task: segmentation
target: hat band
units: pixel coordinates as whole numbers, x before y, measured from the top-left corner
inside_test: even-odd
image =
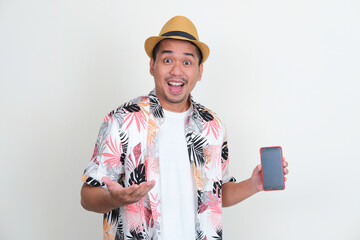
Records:
[[[167,32],[161,35],[162,36],[178,36],[186,38],[192,40],[198,40],[195,37],[188,33],[181,31],[169,31],[171,32]]]

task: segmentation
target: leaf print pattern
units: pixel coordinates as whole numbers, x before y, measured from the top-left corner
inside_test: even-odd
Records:
[[[203,195],[204,195],[202,191],[198,190],[197,192],[198,206],[198,213],[202,213],[209,207],[203,202],[205,202],[203,198],[204,198]]]
[[[198,105],[198,107],[199,113],[203,120],[207,122],[209,122],[213,120],[214,119],[213,115],[202,106],[200,105]]]
[[[132,154],[133,155],[129,155],[128,168],[129,172],[131,172],[130,174],[129,181],[129,185],[138,184],[138,185],[146,181],[146,170],[145,165],[144,163],[140,163],[141,155],[142,155],[141,148],[141,142],[134,147]]]
[[[196,233],[196,240],[205,240],[207,239],[205,235],[203,230],[200,228],[200,224],[197,222],[195,227]]]
[[[193,163],[193,171],[195,182],[197,189],[203,189],[204,185],[204,180],[206,179],[202,178],[201,177],[201,172],[198,168],[197,170],[195,163]]]
[[[145,115],[149,115],[149,112],[145,109],[151,104],[146,100],[147,99],[143,100],[137,103],[137,104],[140,108],[142,112],[143,111]]]
[[[147,181],[151,181],[153,180],[158,181],[159,179],[159,173],[160,175],[159,168],[159,159],[158,157],[154,157],[148,156],[150,157],[146,158],[145,163],[146,173],[146,177]]]
[[[222,238],[222,229],[218,229],[217,231],[216,229],[216,234],[218,235],[212,237],[215,239],[217,239],[221,240]]]
[[[206,132],[206,136],[207,136],[211,133],[209,132],[213,133],[214,137],[217,139],[220,134],[220,127],[219,123],[215,120],[207,122],[204,122],[203,127],[203,131]]]
[[[222,158],[222,162],[228,160],[228,146],[227,141],[224,141],[223,145],[222,146],[222,152],[221,156]]]
[[[205,138],[200,135],[193,133],[188,133],[186,136],[187,146],[188,148],[189,160],[195,162],[196,167],[197,166],[203,166],[205,162],[203,148],[207,146],[207,143]]]
[[[108,137],[109,133],[108,131],[111,125],[112,124],[110,124],[104,120],[104,121],[101,125],[99,132],[99,135],[97,139],[96,146],[97,150],[96,148],[97,153],[96,156],[97,157],[102,155],[100,153],[104,152],[106,148],[106,140]]]
[[[222,180],[218,181],[217,181],[213,183],[213,191],[214,195],[218,197],[219,198],[221,198]]]
[[[125,103],[120,106],[114,111],[113,111],[110,113],[112,117],[116,119],[120,129],[121,128],[122,128],[124,122],[124,118],[125,114],[129,112],[130,110],[132,113],[132,108],[129,106],[134,105],[136,105],[142,99],[138,98]]]
[[[99,161],[97,161],[97,156],[98,152],[97,145],[96,143],[94,149],[93,154],[91,160],[92,161],[97,165],[99,165]]]
[[[103,228],[103,232],[104,240],[116,239],[115,238],[115,236],[109,233],[108,233],[111,229],[114,223],[110,222],[112,221],[107,221],[110,219],[106,218],[104,219]]]
[[[120,213],[120,209],[118,207],[117,209],[113,209],[109,214],[110,215],[104,215],[104,221],[108,219],[109,219],[111,223],[116,223],[118,224],[116,228],[115,240],[124,240],[124,233],[123,224],[120,217],[119,218]]]
[[[159,129],[158,129],[154,120],[150,118],[149,120],[148,129],[148,138],[147,142],[149,145],[153,145],[155,142],[157,134]]]
[[[157,194],[154,196],[150,191],[150,200],[151,212],[151,216],[148,217],[152,217],[152,219],[147,221],[151,227],[155,224],[154,223],[158,221],[158,219],[161,215],[159,211],[159,207],[160,201],[158,198],[158,194]],[[151,225],[150,223],[151,220]]]
[[[164,120],[163,110],[154,90],[148,96],[136,98],[122,105],[107,115],[102,123],[90,162],[83,175],[83,181],[93,186],[101,186],[106,188],[101,181],[101,176],[107,176],[119,183],[124,187],[134,184],[139,184],[148,180],[154,180],[160,183],[159,160],[159,150],[158,135],[159,127]],[[201,105],[194,102],[191,97],[192,109],[185,122],[185,136],[189,158],[189,162],[192,166],[194,179],[196,184],[197,203],[196,216],[196,239],[202,240],[211,239],[222,239],[221,216],[221,198],[222,184],[229,181],[236,181],[228,174],[228,144],[226,140],[226,132],[223,124],[215,113]],[[142,199],[136,203],[112,210],[104,215],[104,240],[143,239],[159,239],[161,232],[161,210],[160,185],[156,184],[154,188]]]
[[[149,228],[151,229],[154,225],[154,222],[152,217],[152,213],[151,209],[145,208],[144,211],[146,226],[150,227],[146,229],[150,229]]]
[[[120,164],[120,159],[122,151],[121,150],[121,143],[118,145],[115,138],[114,142],[111,136],[110,137],[110,144],[107,139],[106,142],[106,144],[110,150],[112,152],[110,153],[102,153],[102,156],[106,157],[108,159],[104,161],[106,167],[110,167],[117,166]]]
[[[221,132],[221,123],[220,119],[216,116],[216,114],[211,111],[203,106],[195,103],[194,105],[196,108],[198,112],[198,114],[202,120],[203,124],[202,129],[203,127],[203,132],[206,132],[206,136],[208,136],[211,132],[215,138],[216,139],[217,139]]]
[[[139,201],[135,203],[126,205],[127,228],[131,230],[136,230],[137,233],[141,232],[145,229],[144,228],[143,222],[145,221],[145,209],[144,202],[146,198],[146,196]]]
[[[216,139],[220,136],[221,130],[220,123],[221,123],[219,118],[217,117],[213,117],[216,115],[212,115],[208,110],[204,110],[200,111],[200,113],[201,117],[204,119],[203,126],[203,131],[206,132],[206,136],[208,136],[211,132],[215,138]]]
[[[133,172],[136,167],[140,164],[141,156],[141,143],[138,143],[130,153],[128,157],[127,166],[128,173],[129,172]]]
[[[105,184],[102,184],[97,180],[91,177],[87,177],[86,179],[86,183],[94,187],[101,186]]]
[[[123,224],[120,217],[119,218],[120,210],[118,207],[117,209],[113,209],[109,214],[105,214],[104,217],[103,221],[104,223],[104,231],[106,231],[104,234],[104,239],[113,239],[114,233],[115,235],[115,240],[124,240],[124,237]],[[112,225],[117,223],[117,227],[115,228],[116,225]]]
[[[129,185],[137,184],[137,185],[141,184],[141,183],[146,181],[146,177],[145,165],[142,163],[135,168],[133,172],[131,172],[129,180]]]
[[[118,109],[111,111],[108,115],[111,120],[111,122],[109,122],[110,125],[113,120],[114,118],[119,126],[119,128],[121,128],[123,123],[123,115],[125,112],[124,108],[120,107]]]
[[[221,163],[221,150],[220,146],[216,145],[208,145],[203,149],[205,161],[206,164],[205,167],[207,169],[215,168],[214,169],[220,168],[219,167]]]
[[[209,219],[210,225],[215,231],[220,229],[222,228],[221,224],[222,210],[222,205],[221,198],[218,198],[209,192],[208,193],[208,197],[211,199],[207,201],[208,208],[211,212],[212,213],[208,215]]]
[[[237,181],[235,177],[231,177],[228,182],[236,182]]]
[[[140,107],[136,104],[131,104],[133,105],[125,105],[123,108],[129,112],[131,113],[134,112],[138,112],[140,111]]]
[[[156,96],[155,92],[153,92],[149,94],[150,104],[150,106],[153,112],[154,117],[157,118],[164,118],[164,113],[159,101],[157,97]]]
[[[125,164],[125,160],[128,146],[128,142],[129,140],[127,134],[123,132],[120,133],[120,138],[122,149],[122,153],[120,159],[121,164],[123,165]]]
[[[228,152],[227,141],[225,141],[222,146],[221,160],[223,176],[224,178],[224,175],[228,174],[228,166],[229,162],[228,157]]]
[[[130,233],[130,235],[127,235],[127,240],[140,240],[147,239],[146,237],[145,239],[144,232],[139,232],[136,230],[131,230]]]
[[[143,111],[140,111],[140,107],[137,105],[129,105],[131,106],[127,106],[123,107],[127,110],[128,113],[125,114],[124,119],[124,124],[127,124],[126,130],[132,125],[133,121],[136,123],[136,126],[139,133],[142,128],[146,128],[147,123],[146,122],[146,118]]]
[[[113,120],[113,116],[114,112],[113,111],[111,112],[106,116],[105,115],[104,122],[107,124],[111,124]]]
[[[106,221],[110,219],[110,222],[117,222],[119,217],[119,210],[120,212],[119,208],[115,208],[117,209],[113,209],[106,217],[106,218],[104,216],[104,221],[107,220]]]
[[[116,233],[115,240],[124,240],[124,236],[123,223],[120,221],[118,224]]]

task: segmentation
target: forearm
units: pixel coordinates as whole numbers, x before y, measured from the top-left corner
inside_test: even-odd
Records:
[[[232,206],[244,200],[258,192],[259,192],[258,188],[257,188],[252,184],[250,179],[248,179],[238,183],[230,182],[223,184],[222,189],[222,205],[223,207],[227,207]]]
[[[81,190],[81,204],[83,208],[89,211],[91,211],[99,213],[105,213],[109,212],[114,209],[119,207],[114,202],[111,197],[110,192],[105,189],[101,187],[94,187],[87,185],[89,184],[84,183]]]

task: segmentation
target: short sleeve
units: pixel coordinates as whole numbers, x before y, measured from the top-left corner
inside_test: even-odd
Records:
[[[122,144],[121,138],[122,134],[119,128],[118,123],[111,115],[107,115],[101,125],[97,140],[94,149],[92,158],[85,170],[82,179],[83,181],[92,186],[101,186],[105,187],[105,184],[101,181],[102,177],[108,176],[112,180],[118,182],[120,178],[124,171],[124,167],[123,167],[125,155],[124,152],[124,144]]]
[[[222,173],[222,182],[223,184],[229,182],[236,182],[236,179],[230,175],[229,170],[229,153],[227,136],[226,128],[224,131],[222,147],[221,151],[221,155]]]

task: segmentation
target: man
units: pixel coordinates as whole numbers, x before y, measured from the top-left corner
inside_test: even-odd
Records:
[[[191,92],[202,76],[203,64],[209,56],[209,48],[199,40],[196,28],[190,20],[181,16],[176,16],[166,23],[158,36],[148,38],[145,43],[145,49],[150,58],[150,72],[155,82],[155,88],[148,96],[140,97],[124,104],[107,115],[101,127],[92,159],[85,171],[83,177],[84,184],[81,191],[81,204],[87,210],[104,213],[104,239],[222,239],[222,207],[231,206],[262,190],[261,179],[261,165],[257,166],[249,179],[238,183],[229,175],[228,166],[229,162],[226,131],[221,121],[217,115],[192,99]],[[284,161],[284,173],[287,174],[287,163]]]

